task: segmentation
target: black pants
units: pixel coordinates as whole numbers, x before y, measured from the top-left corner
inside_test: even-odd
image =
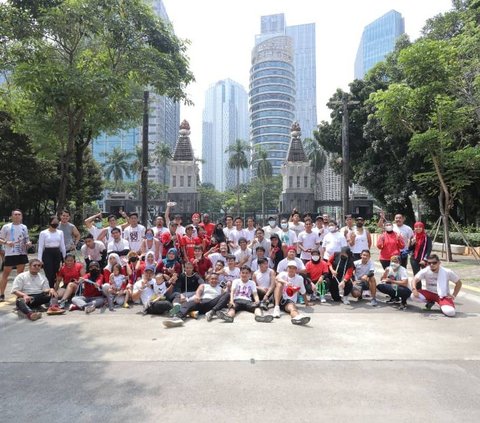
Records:
[[[330,293],[333,300],[337,302],[341,301],[341,296],[340,298],[338,283],[336,279],[331,276],[329,276],[326,280],[327,289],[328,289]],[[344,296],[348,296],[351,292],[353,287],[352,281],[348,280],[349,281],[345,281],[344,294]]]
[[[148,314],[151,314],[160,315],[171,310],[172,308],[172,303],[168,301],[164,300],[159,300],[150,304],[146,310],[144,311]]]
[[[55,284],[57,272],[59,271],[60,265],[62,261],[62,256],[61,252],[59,248],[45,248],[42,258],[43,264],[44,269],[46,277],[49,283],[50,288],[53,288]]]
[[[28,294],[33,299],[27,304],[23,298],[17,298],[16,303],[17,309],[24,314],[28,314],[32,312],[32,308],[36,308],[44,304],[48,304],[51,300],[51,296],[47,293],[41,293],[37,294]]]
[[[387,284],[383,283],[377,285],[377,290],[383,293],[388,295],[392,298],[400,298],[403,305],[406,305],[407,301],[411,294],[411,290],[407,287],[394,284]]]
[[[204,314],[212,310],[215,312],[227,307],[230,297],[230,293],[224,293],[211,300],[201,301],[199,304],[194,301],[189,301],[183,304],[177,316],[184,319],[190,312],[195,311],[199,311],[200,314]]]
[[[390,267],[390,260],[386,260],[380,259],[380,264],[381,262],[382,268],[385,270],[389,265]]]
[[[313,291],[310,278],[303,276],[305,275],[300,275],[303,279],[304,284],[306,291],[307,294],[312,295],[313,293]]]
[[[408,255],[406,255],[404,256],[400,255],[400,262],[401,266],[405,268],[406,269],[408,265]]]

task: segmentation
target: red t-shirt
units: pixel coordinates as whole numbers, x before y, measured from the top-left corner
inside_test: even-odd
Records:
[[[86,282],[83,285],[83,296],[88,297],[94,297],[103,296],[102,291],[97,289],[93,284]],[[96,280],[95,282],[101,287],[104,282],[104,279],[102,274],[100,274]],[[84,279],[90,279],[90,274],[88,273],[84,275]]]
[[[175,273],[179,276],[182,272],[182,267],[181,263],[177,262],[174,264],[173,268],[169,268],[162,262],[164,261],[160,261],[157,266],[156,271],[156,273],[161,273],[170,275],[170,276],[174,273]]]
[[[377,246],[380,250],[380,260],[390,260],[391,257],[400,255],[400,250],[404,248],[405,244],[402,236],[393,231],[389,233],[385,232],[379,237],[377,242]]]
[[[186,253],[188,261],[189,260],[194,259],[194,249],[195,245],[202,245],[202,241],[198,237],[194,237],[190,238],[188,236],[184,235],[181,240],[181,246],[185,248]]]
[[[202,222],[198,225],[204,228],[209,238],[211,238],[212,235],[215,229],[216,225],[214,223],[210,223],[204,224],[206,223]]]
[[[194,263],[195,259],[191,259],[190,262],[195,265],[194,266],[194,271],[197,272],[204,280],[207,270],[212,267],[212,263],[210,259],[208,258],[202,258],[200,261],[195,264]]]
[[[62,266],[58,273],[58,277],[61,277],[63,281],[65,287],[73,278],[76,282],[81,276],[81,272],[83,268],[82,264],[77,262],[70,268],[65,265]]]
[[[316,282],[317,281],[321,278],[323,274],[328,273],[329,273],[329,269],[328,264],[324,260],[320,259],[318,263],[315,263],[311,261],[307,262],[305,266],[306,270],[307,273],[312,281],[312,282]]]

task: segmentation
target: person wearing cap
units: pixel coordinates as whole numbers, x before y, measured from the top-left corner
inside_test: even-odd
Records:
[[[360,260],[362,251],[366,250],[370,250],[372,243],[372,239],[370,233],[364,226],[364,218],[360,216],[355,219],[355,226],[351,230],[347,238],[347,242],[351,249],[355,260]]]
[[[251,264],[251,268],[252,272],[254,272],[259,269],[258,262],[261,259],[266,259],[268,264],[269,269],[273,269],[274,265],[272,260],[268,257],[265,254],[265,250],[262,246],[258,246],[256,249],[256,258],[252,260]]]
[[[272,322],[273,316],[263,314],[263,310],[259,308],[260,301],[255,283],[251,279],[251,269],[247,266],[243,266],[240,270],[240,278],[236,279],[233,281],[230,293],[230,300],[228,304],[229,308],[227,312],[221,311],[221,310],[216,313],[217,316],[226,322],[232,323],[237,312],[240,311],[247,311],[255,314],[255,321],[259,322],[268,323]]]
[[[305,295],[306,291],[303,278],[297,274],[297,262],[291,259],[287,264],[287,271],[279,273],[276,278],[276,286],[274,295],[275,299],[275,305],[273,313],[273,317],[280,318],[280,311],[284,311],[290,315],[292,324],[299,325],[305,325],[309,323],[311,317],[304,316],[300,314],[296,306],[298,292],[304,296],[305,300],[305,306],[309,305]]]
[[[384,270],[390,265],[390,260],[392,256],[400,256],[400,252],[405,246],[404,240],[401,235],[395,232],[393,226],[391,222],[385,222],[384,228],[384,232],[378,237],[377,243],[377,247],[380,251],[380,262]]]
[[[227,307],[231,294],[219,285],[219,275],[213,272],[209,277],[208,282],[200,285],[191,301],[185,302],[182,304],[180,310],[170,319],[164,321],[163,324],[168,328],[182,326],[187,316],[192,316],[192,313],[205,314],[207,322],[210,322],[216,314],[219,311]]]
[[[328,262],[329,266],[330,274],[328,278],[327,286],[333,300],[333,301],[338,302],[342,300],[340,296],[340,291],[343,290],[343,304],[347,305],[351,304],[348,298],[353,286],[352,279],[353,281],[354,263],[353,256],[349,247],[342,247],[340,251],[335,253],[330,257]]]
[[[336,253],[340,252],[343,247],[347,247],[347,243],[346,239],[340,231],[338,231],[338,226],[336,222],[332,220],[328,224],[328,232],[325,236],[322,243],[323,259],[327,261]]]
[[[129,214],[129,220],[128,218],[129,225],[124,229],[123,234],[124,239],[126,239],[129,244],[130,251],[136,251],[139,255],[141,252],[141,247],[145,234],[146,228],[142,225],[138,223],[138,213],[134,212]]]
[[[305,270],[305,266],[303,262],[300,258],[296,257],[296,247],[292,246],[287,248],[287,257],[282,260],[278,263],[277,269],[277,273],[283,272],[287,270],[288,262],[292,260],[296,262],[297,266],[297,272],[299,273],[304,271]]]
[[[277,224],[277,220],[274,216],[270,216],[267,221],[268,225],[263,227],[264,233],[266,239],[270,239],[271,235],[275,233],[276,234],[280,236],[281,234],[281,229]]]
[[[305,263],[311,260],[311,251],[318,249],[320,242],[318,234],[312,231],[313,227],[313,223],[311,219],[305,219],[305,231],[299,234],[298,239],[298,246],[301,252],[300,256],[301,260]]]
[[[78,310],[84,310],[86,314],[92,313],[95,309],[103,306],[105,301],[103,294],[102,287],[104,280],[102,272],[101,272],[99,263],[95,261],[91,261],[88,267],[88,272],[78,280],[81,286],[81,295],[75,295],[72,299],[72,303],[69,310],[71,311]]]
[[[375,265],[371,259],[370,251],[366,249],[361,252],[361,258],[354,261],[355,270],[354,273],[354,279],[352,291],[352,297],[357,298],[358,300],[362,299],[362,293],[365,291],[370,291],[371,298],[370,305],[375,306],[379,305],[376,299],[376,280],[374,276],[375,270]]]
[[[194,247],[197,245],[202,245],[202,241],[196,236],[194,236],[194,226],[190,224],[185,227],[185,235],[181,239],[181,248],[183,259],[186,261],[194,259]]]

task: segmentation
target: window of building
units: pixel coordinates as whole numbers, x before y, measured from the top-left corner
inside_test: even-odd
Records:
[[[293,188],[293,176],[289,176],[289,188]]]
[[[180,187],[184,187],[184,182],[185,184],[184,177],[182,174],[180,177]]]
[[[192,186],[192,176],[189,175],[187,178],[187,186],[190,187]]]
[[[308,176],[304,176],[304,187],[307,188],[308,188]]]
[[[176,176],[172,176],[172,186],[175,187],[176,187]]]
[[[301,177],[299,176],[297,176],[297,188],[300,188],[301,184]]]

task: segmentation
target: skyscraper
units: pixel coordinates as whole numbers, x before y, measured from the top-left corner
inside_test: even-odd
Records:
[[[354,74],[355,79],[362,79],[369,70],[376,64],[384,59],[386,55],[394,50],[396,41],[400,35],[404,34],[405,30],[405,24],[404,19],[400,13],[394,10],[391,10],[365,27],[362,34],[355,61]]]
[[[229,145],[234,144],[237,139],[248,141],[249,137],[248,104],[248,97],[245,88],[233,80],[225,79],[211,85],[205,94],[205,107],[203,113],[202,159],[206,162],[202,167],[202,181],[213,184],[217,190],[224,191],[233,188],[236,184],[236,171],[228,167],[228,156],[225,152]],[[248,182],[248,170],[240,171],[240,183]]]

